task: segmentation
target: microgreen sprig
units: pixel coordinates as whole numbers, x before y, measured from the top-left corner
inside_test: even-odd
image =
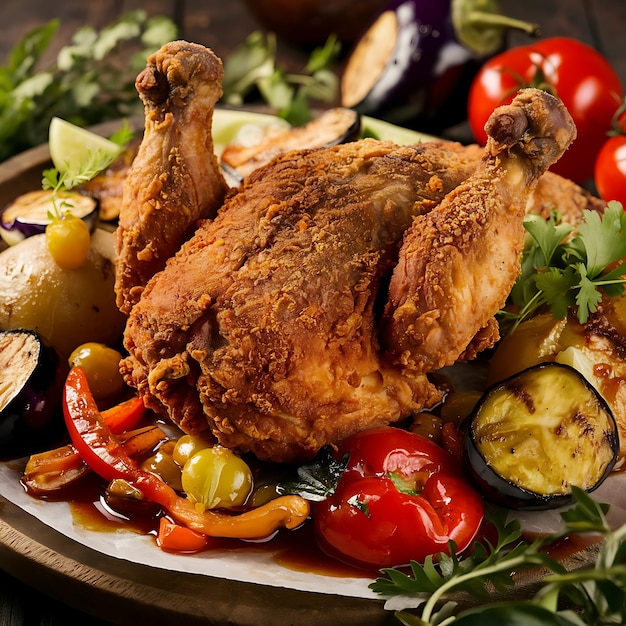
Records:
[[[59,219],[62,213],[61,208],[71,209],[71,204],[66,202],[61,193],[69,191],[89,181],[106,169],[118,156],[103,150],[88,150],[83,160],[79,163],[66,163],[63,171],[53,167],[44,170],[42,176],[42,189],[51,191],[51,198],[54,214],[49,217]],[[114,134],[110,136],[109,140],[121,147],[125,147],[134,135],[126,119],[123,124]]]

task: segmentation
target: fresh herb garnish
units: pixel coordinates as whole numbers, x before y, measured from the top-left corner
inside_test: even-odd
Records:
[[[276,36],[272,33],[253,32],[224,62],[223,102],[230,105],[239,106],[249,101],[252,96],[259,95],[266,104],[277,111],[279,116],[285,119],[293,125],[300,125],[309,121],[313,116],[311,109],[311,101],[332,102],[338,93],[338,77],[331,67],[339,52],[340,46],[338,39],[334,36],[329,37],[324,46],[314,49],[302,73],[293,73],[278,65]]]
[[[322,501],[334,493],[338,482],[347,465],[348,455],[339,460],[335,459],[327,445],[320,450],[316,456],[310,463],[297,467],[295,477],[281,482],[277,486],[277,492],[281,495],[298,495],[310,501]]]
[[[546,305],[557,319],[563,319],[571,308],[575,311],[579,322],[583,325],[597,308],[604,294],[612,297],[624,293],[626,249],[626,214],[621,204],[613,201],[609,203],[603,215],[586,210],[574,236],[568,237],[574,230],[572,226],[561,221],[554,212],[548,220],[535,215],[529,215],[524,223],[527,232],[521,265],[522,270],[511,293],[511,300],[519,312],[514,314],[502,312],[502,320],[512,322],[515,326]]]
[[[106,169],[119,155],[113,152],[100,149],[94,151],[87,150],[84,159],[79,163],[66,163],[66,168],[62,171],[54,167],[45,169],[42,176],[42,190],[51,190],[51,200],[56,214],[49,216],[58,219],[61,215],[59,200],[61,200],[61,206],[71,209],[71,205],[67,204],[61,197],[61,193],[69,191],[89,181]],[[111,142],[119,146],[121,151],[133,137],[133,132],[125,119],[122,126],[108,138]]]
[[[76,31],[69,45],[61,49],[51,67],[39,68],[60,24],[59,20],[53,20],[27,34],[13,49],[6,66],[0,67],[0,161],[21,151],[46,142],[51,117],[57,116],[81,126],[85,126],[142,112],[142,104],[138,98],[134,84],[137,74],[145,65],[146,57],[167,42],[176,38],[176,25],[164,16],[147,17],[145,10],[132,12],[98,32],[87,25]]]
[[[445,625],[453,623],[462,626],[496,623],[500,626],[554,624],[575,626],[626,623],[626,524],[615,530],[611,529],[606,519],[607,505],[598,503],[582,490],[574,487],[575,506],[562,514],[564,525],[561,531],[531,542],[523,540],[517,519],[506,524],[502,510],[491,519],[497,531],[496,543],[477,542],[467,557],[459,558],[452,543],[450,556],[442,553],[429,558],[422,564],[412,561],[409,575],[393,568],[382,570],[383,575],[370,585],[372,590],[389,599],[387,607],[399,608],[395,614],[399,621],[407,626]],[[556,541],[575,533],[595,533],[600,541],[595,565],[569,571],[545,552],[545,548]],[[494,600],[489,589],[504,595],[514,583],[511,573],[537,567],[546,569],[549,573],[541,578],[539,588],[533,597],[525,600],[500,601]],[[459,603],[450,599],[450,593],[466,592],[482,602],[481,606],[456,613]],[[568,608],[561,607],[561,601],[565,601]]]

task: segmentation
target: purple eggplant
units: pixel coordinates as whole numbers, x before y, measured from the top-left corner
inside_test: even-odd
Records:
[[[0,454],[4,457],[13,457],[32,452],[47,446],[59,436],[63,429],[63,420],[61,406],[62,390],[69,367],[66,361],[36,333],[30,330],[16,329],[0,332]]]
[[[349,54],[341,80],[341,98],[343,106],[354,108],[362,114],[378,117],[394,123],[410,126],[432,133],[465,119],[467,95],[472,78],[484,61],[504,48],[506,31],[511,28],[523,29],[530,34],[537,34],[538,26],[509,18],[496,12],[495,0],[390,0]]]
[[[89,195],[73,191],[57,193],[56,206],[53,202],[53,191],[36,190],[21,195],[3,209],[0,218],[0,237],[9,245],[14,245],[28,237],[45,232],[46,227],[50,222],[54,214],[59,211],[63,212],[69,210],[74,215],[84,220],[90,230],[93,231],[97,224],[99,205],[98,200]]]

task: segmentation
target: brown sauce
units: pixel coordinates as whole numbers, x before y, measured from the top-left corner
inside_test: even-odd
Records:
[[[296,530],[279,530],[271,539],[256,542],[231,539],[219,539],[211,542],[207,550],[217,550],[242,553],[251,552],[268,554],[275,563],[289,570],[312,573],[332,577],[353,577],[374,579],[377,575],[377,570],[369,571],[348,565],[325,554],[317,545],[312,524],[308,522]],[[156,537],[161,514],[155,510],[125,516],[110,509],[101,496],[103,486],[100,480],[86,480],[81,482],[80,488],[74,490],[69,504],[74,523],[93,532],[114,533],[120,531],[126,531],[144,535],[152,535],[155,539],[155,549],[159,549],[156,544]]]

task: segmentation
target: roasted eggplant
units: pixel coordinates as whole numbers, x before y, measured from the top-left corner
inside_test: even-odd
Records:
[[[55,437],[62,431],[63,421],[61,410],[62,389],[69,366],[65,360],[35,332],[21,329],[0,332],[0,378],[2,382],[0,389],[0,452],[2,456],[13,457],[36,450],[53,442]]]
[[[221,164],[226,170],[230,185],[239,184],[243,178],[278,155],[292,150],[332,146],[358,139],[361,131],[361,116],[353,110],[340,107],[335,107],[323,112],[307,124],[278,132],[272,129],[256,141],[234,140],[221,154]]]
[[[7,245],[15,245],[30,236],[43,233],[57,210],[63,211],[70,210],[72,214],[83,219],[91,232],[97,225],[99,205],[97,200],[92,196],[76,192],[64,192],[57,194],[56,209],[52,199],[53,195],[52,191],[37,190],[25,193],[19,196],[3,210],[0,220],[0,235]]]
[[[575,486],[589,492],[598,487],[612,470],[618,456],[619,442],[617,426],[609,406],[592,385],[575,369],[566,365],[550,362],[533,366],[487,389],[469,419],[464,436],[464,461],[472,478],[487,498],[507,507],[526,510],[551,508],[567,504],[571,498],[571,487]]]
[[[349,55],[341,79],[341,102],[343,106],[352,107],[362,113],[432,133],[465,119],[467,95],[473,77],[484,60],[504,48],[506,29],[517,28],[532,33],[538,32],[536,25],[511,19],[498,13],[496,0],[388,0],[387,4],[358,41]]]

